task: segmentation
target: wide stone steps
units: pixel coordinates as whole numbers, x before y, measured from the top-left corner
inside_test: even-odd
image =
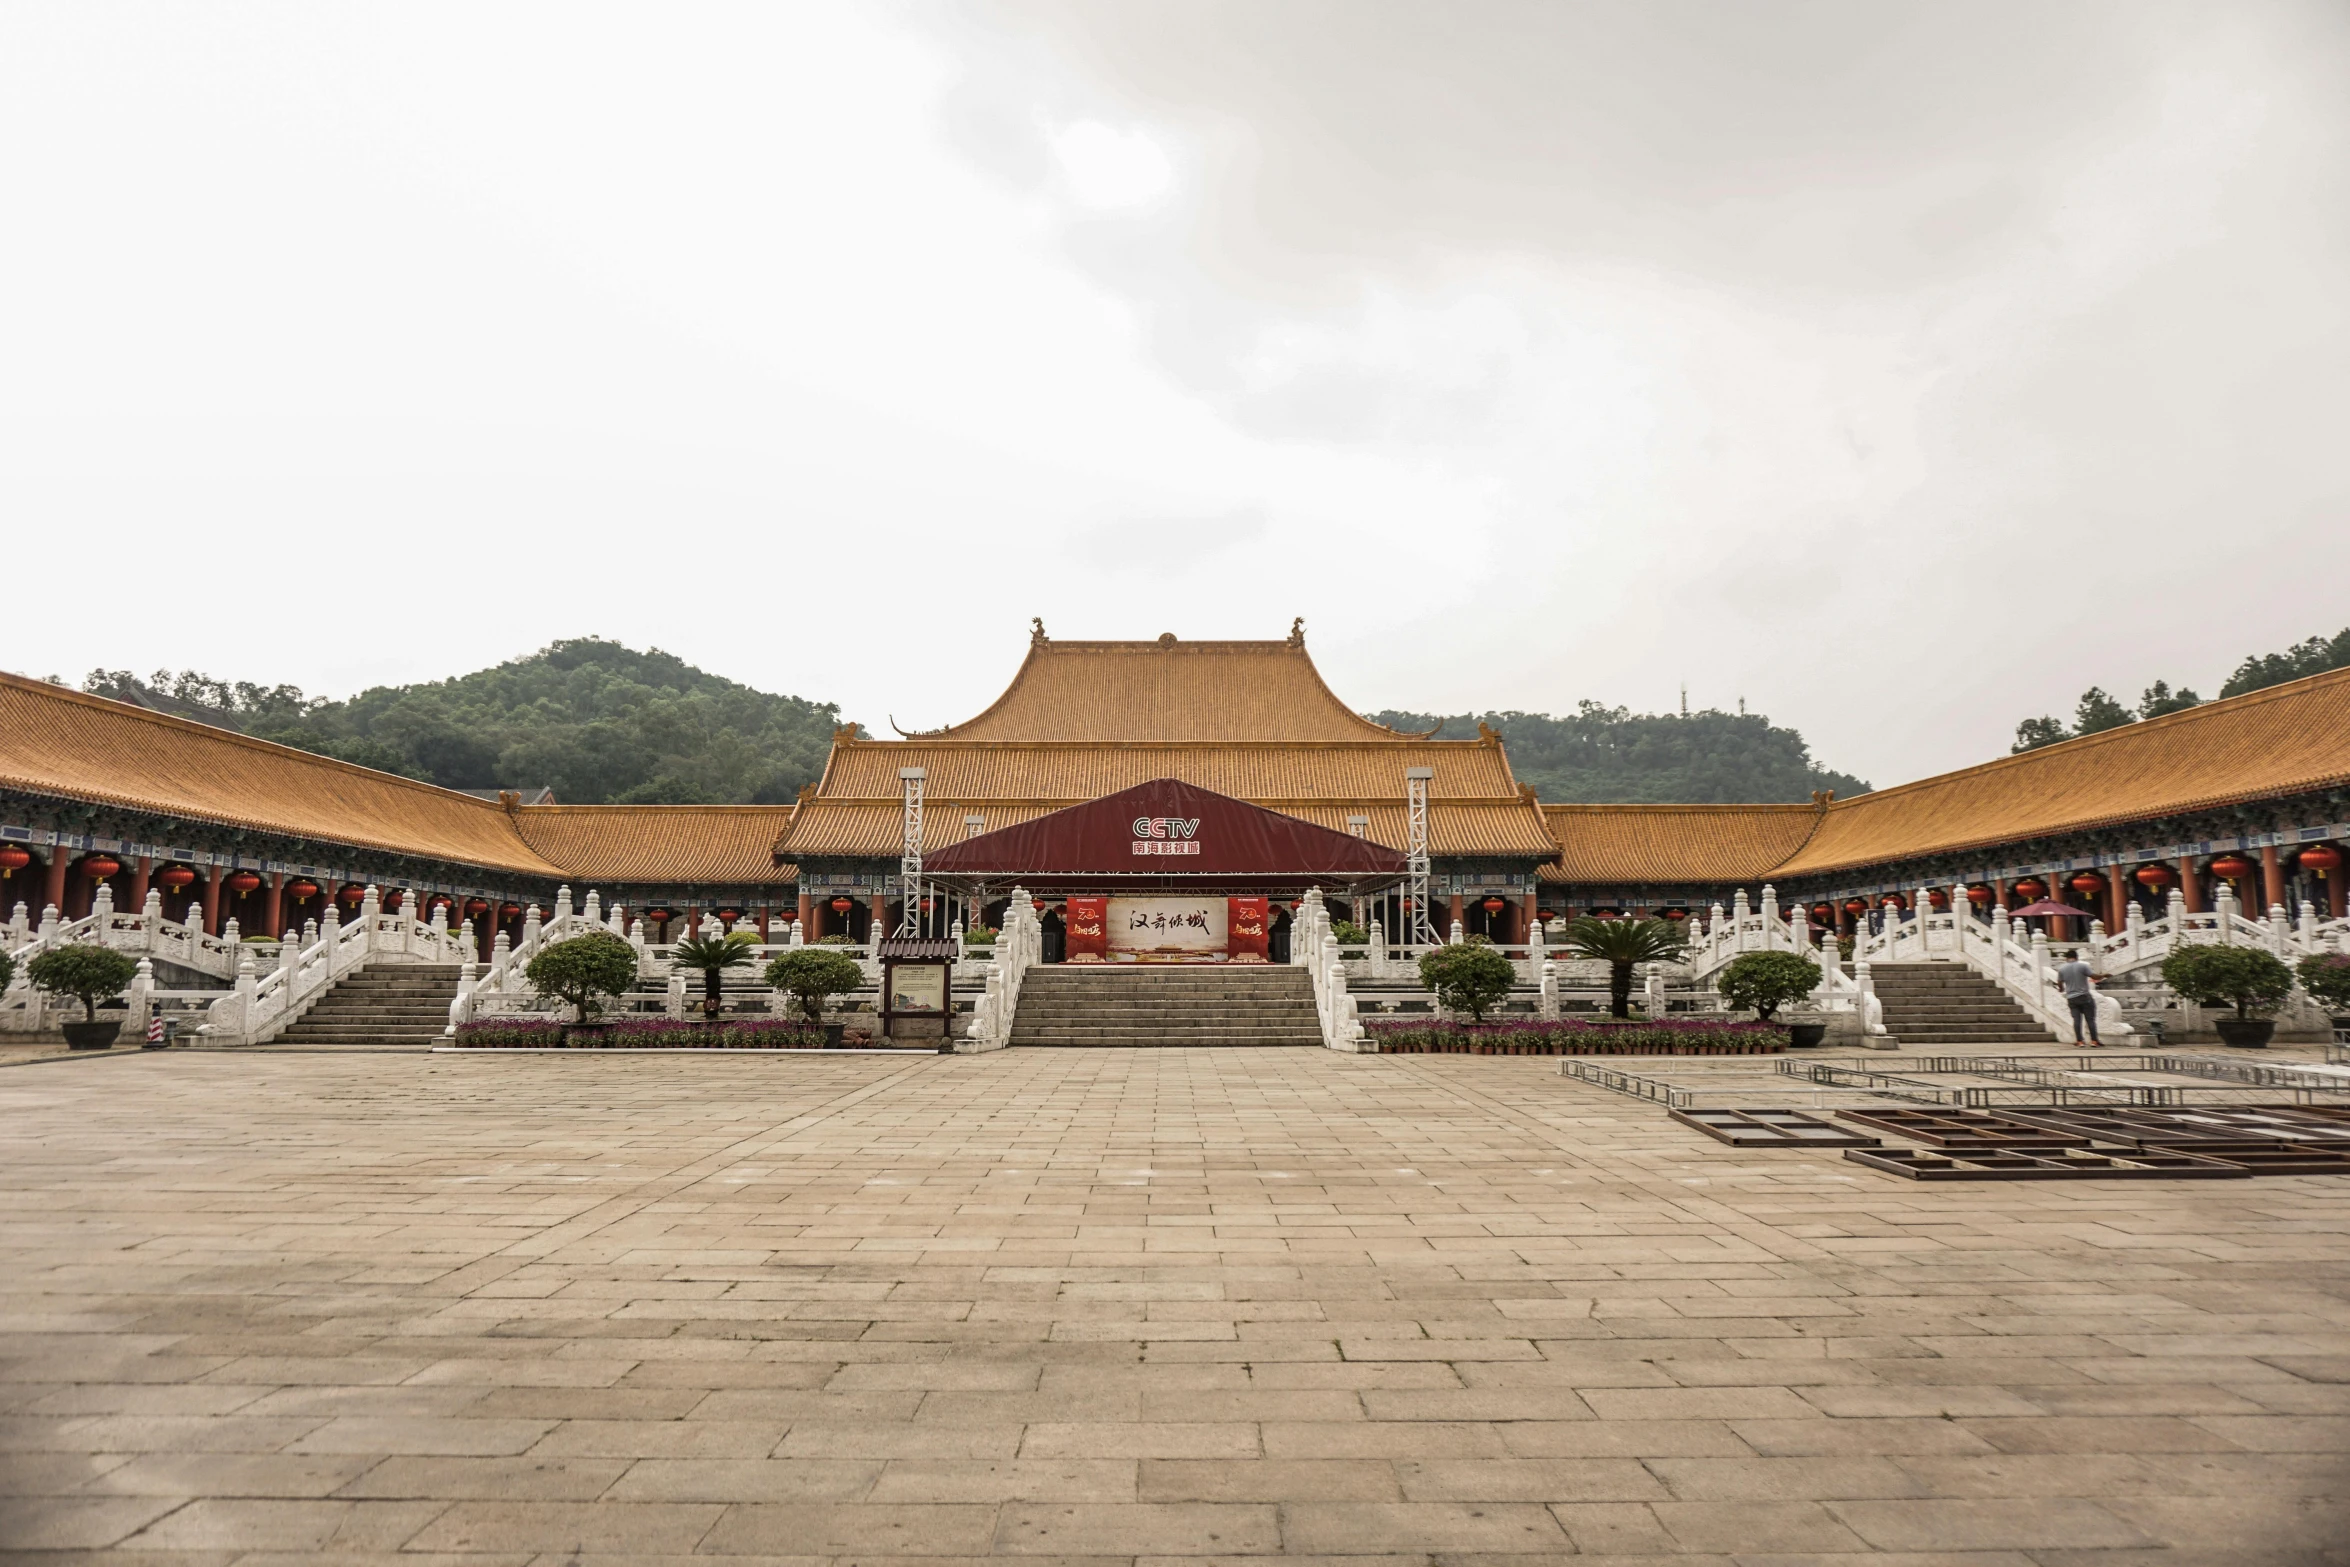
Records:
[[[1280,965],[1190,969],[1056,966],[1032,969],[1024,980],[1010,1043],[1051,1047],[1142,1048],[1177,1046],[1319,1046],[1322,1042],[1308,977],[1303,970]]]
[[[1888,1033],[1903,1044],[1917,1046],[2017,1045],[2049,1043],[2049,1033],[1992,981],[1959,964],[1872,965],[1872,983],[1883,1010]]]
[[[383,967],[364,970],[342,979],[279,1037],[278,1043],[304,1045],[428,1044],[439,1040],[447,1024],[449,1007],[455,996],[459,974],[456,966]]]

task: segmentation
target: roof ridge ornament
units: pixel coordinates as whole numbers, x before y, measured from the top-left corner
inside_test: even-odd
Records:
[[[1813,805],[1819,809],[1824,810],[1835,802],[1835,791],[1831,789],[1813,791],[1811,797]]]
[[[1040,617],[1032,617],[1032,633],[1031,644],[1032,648],[1046,645],[1049,641],[1044,625]]]
[[[1294,648],[1303,648],[1305,644],[1304,629],[1304,624],[1302,616],[1293,618],[1293,624],[1288,637],[1288,645]]]

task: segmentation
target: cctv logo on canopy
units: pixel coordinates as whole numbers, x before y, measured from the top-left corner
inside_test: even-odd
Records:
[[[1201,850],[1195,836],[1200,824],[1200,818],[1138,817],[1132,821],[1133,838],[1132,853],[1138,856],[1170,855],[1181,856],[1197,856]]]

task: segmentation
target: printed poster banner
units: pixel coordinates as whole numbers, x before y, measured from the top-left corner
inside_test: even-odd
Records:
[[[1065,936],[1064,959],[1070,962],[1102,962],[1108,959],[1108,944],[1106,938],[1107,907],[1111,900],[1101,897],[1072,897],[1066,899],[1064,908]]]
[[[1269,899],[1260,897],[1233,897],[1228,900],[1229,945],[1228,951],[1231,962],[1269,962],[1269,932],[1270,922]]]
[[[1115,961],[1210,961],[1223,957],[1228,949],[1227,900],[1221,898],[1173,896],[1114,897],[1107,900],[1108,948]]]

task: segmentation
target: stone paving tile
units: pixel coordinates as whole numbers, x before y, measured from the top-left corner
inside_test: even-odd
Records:
[[[1544,1559],[1766,1567],[1863,1560],[1903,1567],[2250,1567],[2350,1559],[2350,1180],[1915,1184],[1821,1155],[1731,1150],[1532,1060],[1337,1057],[1317,1051],[1026,1051],[976,1058],[464,1060],[408,1053],[169,1053],[0,1073],[0,1546],[17,1562],[240,1567],[319,1561],[591,1566],[609,1561],[1237,1563],[1280,1555],[1349,1567],[1467,1567]]]

